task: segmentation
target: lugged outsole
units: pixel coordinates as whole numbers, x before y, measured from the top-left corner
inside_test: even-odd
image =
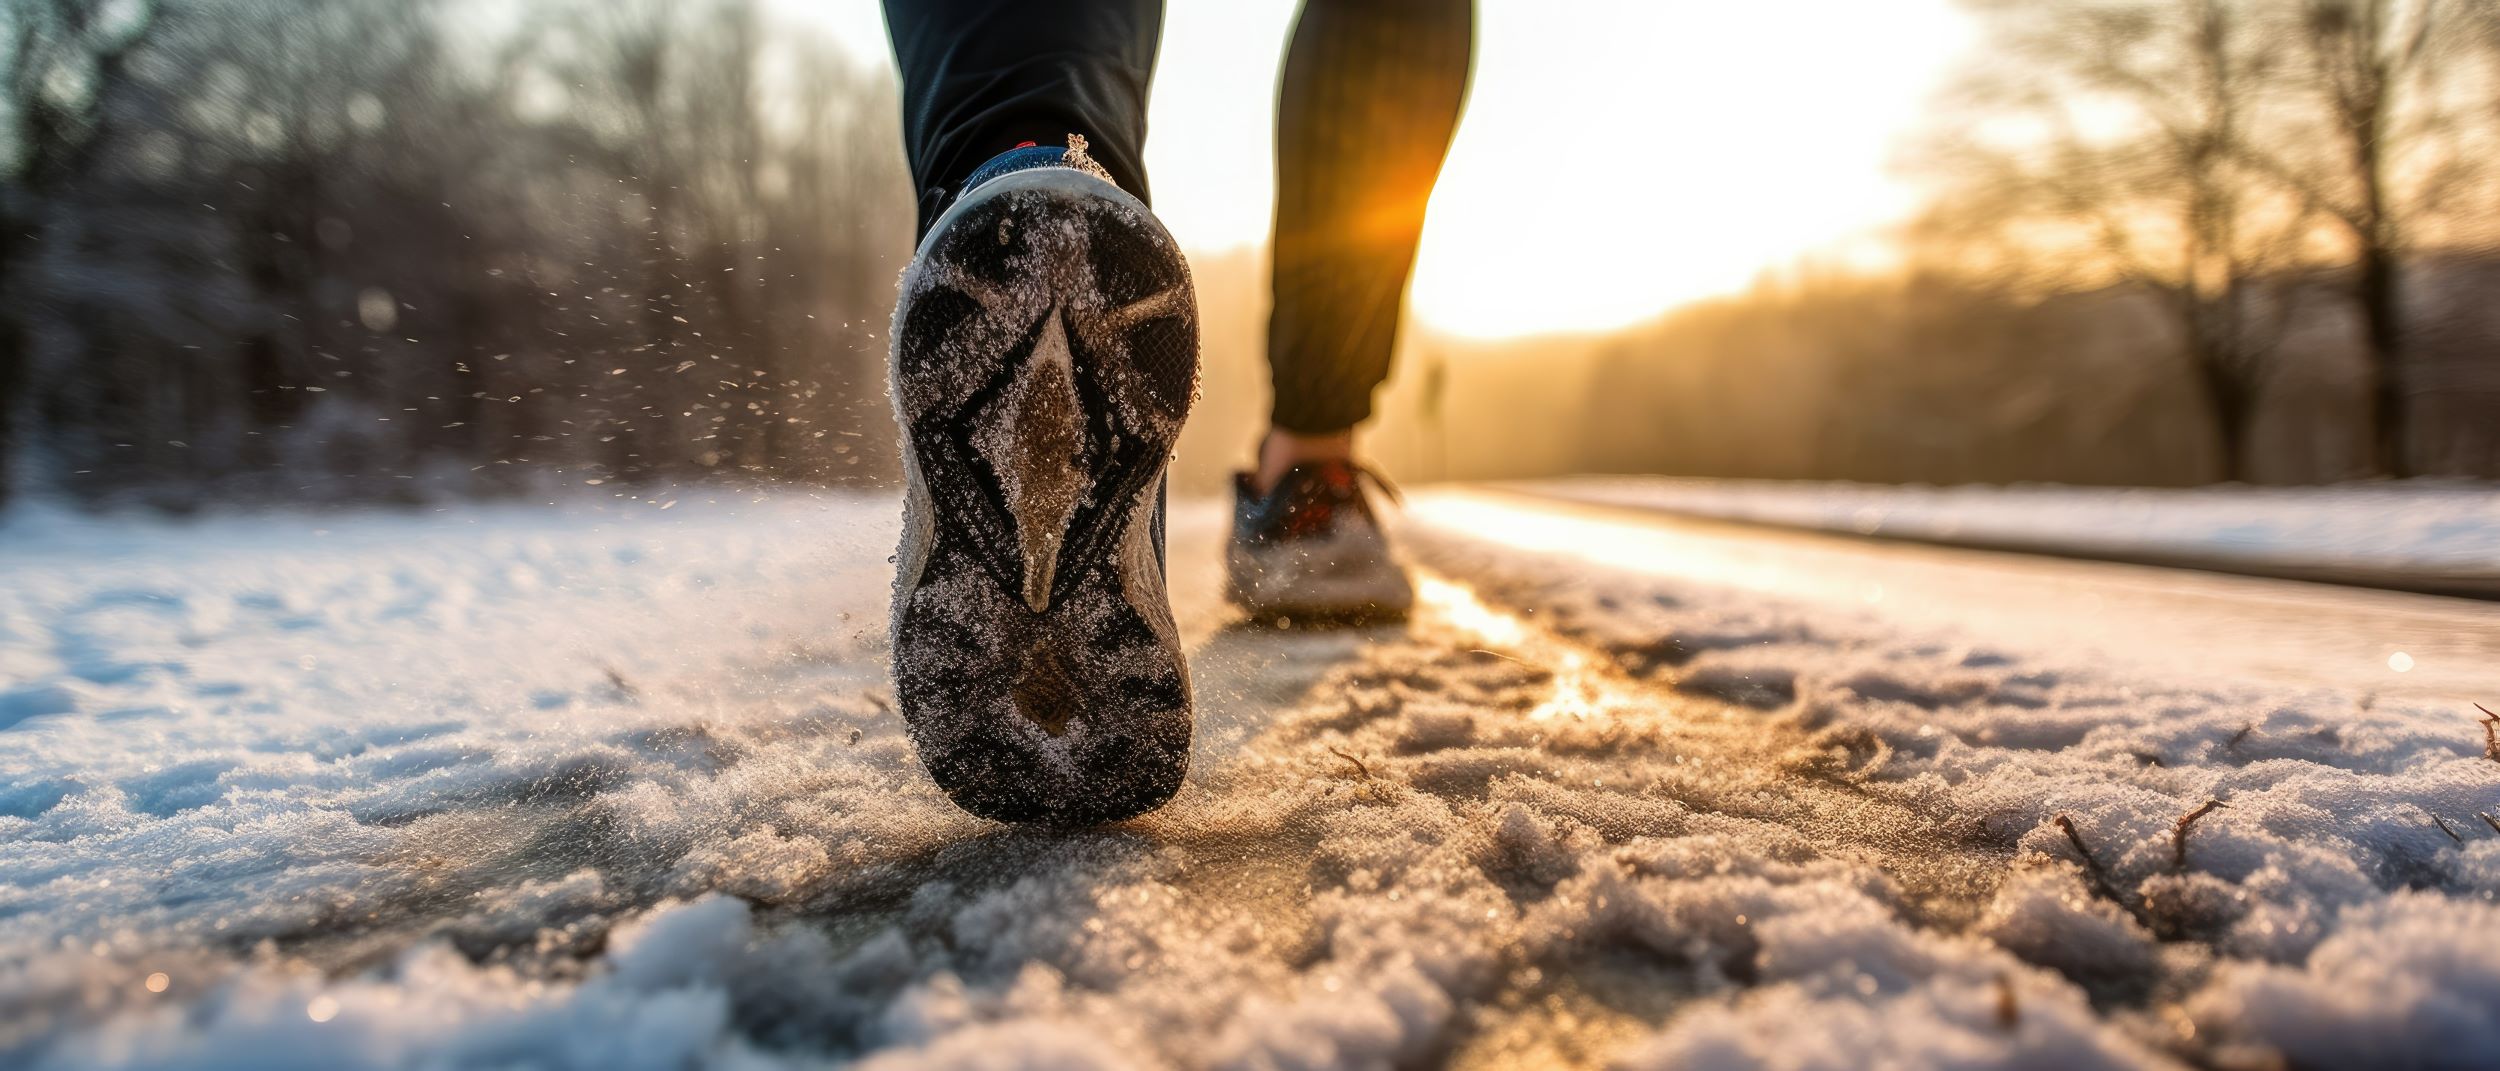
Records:
[[[1158,807],[1177,791],[1187,766],[1191,725],[1189,682],[1163,584],[1156,516],[1163,473],[1197,387],[1195,295],[1177,246],[1144,206],[1104,181],[1068,168],[1037,168],[989,181],[940,219],[907,272],[892,334],[892,380],[909,484],[894,611],[894,664],[898,704],[924,767],[963,809],[994,820],[1072,825],[1116,821]]]

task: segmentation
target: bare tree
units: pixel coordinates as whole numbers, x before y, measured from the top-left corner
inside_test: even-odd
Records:
[[[2399,169],[2426,162],[2423,151],[2443,122],[2436,109],[2421,106],[2447,49],[2439,47],[2445,22],[2464,19],[2477,4],[2429,0],[2302,0],[2272,5],[2266,28],[2292,60],[2273,73],[2271,87],[2310,105],[2274,137],[2251,139],[2239,149],[2256,167],[2291,191],[2340,232],[2352,266],[2354,303],[2368,350],[2372,417],[2378,465],[2389,476],[2409,473],[2402,361],[2405,332],[2399,289],[2410,215],[2436,196],[2442,181],[2416,181],[2408,188]],[[2439,180],[2455,172],[2431,168]]]
[[[2243,475],[2247,429],[2262,382],[2261,347],[2248,319],[2248,291],[2258,273],[2279,264],[2296,223],[2257,193],[2237,152],[2254,88],[2268,61],[2264,50],[2226,0],[1983,0],[1973,5],[1988,34],[1987,57],[1958,87],[1943,121],[1919,149],[1920,165],[1946,185],[1919,235],[1934,257],[2042,292],[2117,283],[2142,287],[2163,297],[2206,395],[2224,476]]]

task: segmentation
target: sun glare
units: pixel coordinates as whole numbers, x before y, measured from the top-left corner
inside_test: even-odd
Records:
[[[1544,3],[1489,0],[1483,4],[1477,78],[1468,112],[1435,199],[1415,281],[1414,306],[1423,322],[1446,331],[1481,336],[1608,328],[1643,319],[1677,303],[1741,289],[1760,274],[1805,258],[1852,259],[1868,256],[1867,236],[1908,211],[1915,194],[1887,174],[1888,155],[1968,32],[1945,0],[1888,3],[1798,2],[1738,4],[1686,2]]]

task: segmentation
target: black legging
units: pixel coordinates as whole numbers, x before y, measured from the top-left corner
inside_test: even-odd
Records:
[[[1427,200],[1453,133],[1466,89],[1473,42],[1474,0],[1305,0],[1294,31],[1279,93],[1273,291],[1268,347],[1274,393],[1273,425],[1298,434],[1327,434],[1350,429],[1370,416],[1373,391],[1386,377]],[[1142,156],[1149,85],[1161,30],[1162,0],[883,0],[904,81],[904,132],[925,232],[960,183],[989,158],[1026,141],[1055,146],[1077,132],[1122,188],[1150,202]]]

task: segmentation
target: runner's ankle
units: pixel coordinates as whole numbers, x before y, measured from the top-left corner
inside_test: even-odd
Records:
[[[1260,441],[1253,480],[1254,489],[1264,495],[1295,465],[1311,461],[1352,459],[1354,435],[1351,429],[1331,434],[1307,435],[1270,427]]]

